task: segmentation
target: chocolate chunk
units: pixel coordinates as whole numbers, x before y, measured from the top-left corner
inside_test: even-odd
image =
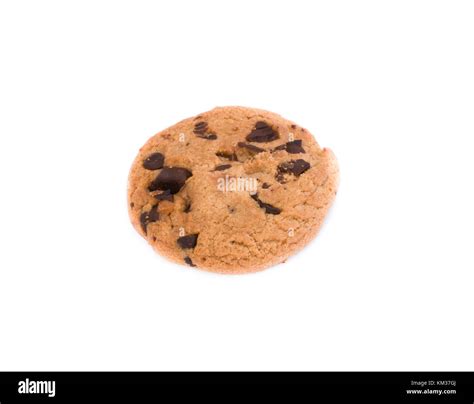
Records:
[[[238,144],[237,145],[242,148],[245,148],[251,151],[251,152],[258,153],[263,152],[266,150],[264,149],[251,144],[243,142],[238,142]]]
[[[288,173],[296,176],[300,176],[302,174],[310,168],[310,164],[306,161],[302,159],[298,159],[296,160],[292,160],[282,163],[278,165],[278,172],[283,174]]]
[[[130,208],[132,208],[133,209],[135,205],[134,204],[132,201],[130,204]]]
[[[159,218],[158,205],[154,205],[151,209],[149,213],[149,222],[155,222],[159,220]]]
[[[294,124],[292,124],[291,127],[292,129],[296,129],[297,126]]]
[[[174,200],[174,199],[173,195],[169,189],[168,189],[163,192],[154,196],[154,198],[160,201],[166,200],[167,201],[173,202]]]
[[[220,165],[216,166],[214,171],[223,171],[228,169],[232,167],[232,165],[230,164],[222,164],[224,165]]]
[[[302,147],[302,140],[293,140],[295,141],[288,142],[275,148],[274,151],[282,150],[286,150],[289,154],[305,153],[305,151]]]
[[[208,140],[215,140],[217,139],[217,135],[213,134],[209,134],[205,135],[197,135],[197,137]]]
[[[251,133],[246,136],[246,140],[250,142],[270,142],[279,138],[279,134],[275,131],[265,122],[261,121],[256,123],[255,128],[251,132]]]
[[[265,209],[265,213],[270,214],[276,215],[281,213],[281,209],[280,209],[269,204],[265,203],[261,201],[258,201],[260,207]]]
[[[155,222],[159,220],[159,218],[158,205],[154,205],[149,212],[143,212],[140,216],[140,222],[142,229],[145,234],[147,234],[147,227],[149,223]]]
[[[148,189],[151,192],[159,190],[169,190],[172,194],[176,194],[184,185],[187,179],[193,175],[189,170],[181,167],[164,167],[155,179],[151,183]]]
[[[193,131],[197,136],[198,137],[209,140],[213,140],[217,139],[217,135],[209,132],[207,122],[205,122],[201,121],[201,122],[196,123]]]
[[[140,216],[140,223],[143,231],[146,235],[147,231],[148,219],[149,218],[148,213],[149,212],[143,212]]]
[[[301,153],[305,153],[305,151],[302,146],[302,140],[293,140],[295,141],[287,142],[286,145],[286,151],[289,153],[294,154]]]
[[[189,248],[193,248],[196,246],[197,242],[198,234],[191,234],[189,235],[183,236],[178,238],[177,241],[178,245],[183,249]]]
[[[236,154],[233,152],[222,151],[218,151],[216,154],[216,156],[233,161],[238,161]]]
[[[204,122],[203,121],[196,123],[193,132],[196,134],[202,135],[206,133],[208,129],[208,125],[207,122]]]
[[[265,182],[265,183],[262,184],[262,188],[265,189],[271,188],[270,187],[271,185]]]
[[[186,256],[184,259],[184,262],[190,266],[192,267],[196,267],[195,263],[194,265],[190,257]]]
[[[257,194],[250,195],[252,198],[258,203],[259,207],[265,209],[265,213],[276,215],[281,213],[281,209],[278,208],[264,202],[259,199]]]
[[[191,205],[190,201],[185,201],[185,204],[183,212],[185,213],[189,213],[191,210]]]
[[[157,153],[150,154],[143,162],[143,167],[146,169],[151,170],[155,170],[160,169],[163,167],[164,161],[164,157],[162,153],[156,152]]]

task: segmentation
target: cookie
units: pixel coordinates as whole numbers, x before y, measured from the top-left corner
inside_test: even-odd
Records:
[[[276,114],[262,110],[240,107],[220,107],[184,120],[150,138],[140,150],[131,168],[128,187],[129,214],[134,227],[152,246],[157,252],[176,262],[201,269],[224,273],[237,273],[254,272],[284,261],[315,237],[336,194],[338,183],[338,166],[334,155],[328,148],[321,148],[307,130]]]

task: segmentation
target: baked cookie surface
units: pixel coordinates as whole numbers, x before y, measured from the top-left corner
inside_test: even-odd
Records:
[[[184,120],[150,138],[140,150],[131,168],[128,187],[129,214],[134,227],[153,247],[156,251],[174,261],[210,271],[225,273],[238,273],[253,272],[284,261],[314,238],[336,194],[338,183],[338,166],[334,155],[328,148],[320,148],[313,136],[308,131],[276,114],[262,110],[240,107],[220,107]]]

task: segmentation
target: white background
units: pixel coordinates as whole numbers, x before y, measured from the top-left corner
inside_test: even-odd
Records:
[[[0,370],[474,370],[473,284],[474,168],[474,3],[459,1],[236,1],[1,1],[0,12]],[[126,203],[127,172],[140,146],[155,133],[186,117],[223,105],[241,105],[273,110],[311,130],[321,145],[333,148],[341,167],[341,184],[337,199],[318,238],[286,263],[254,275],[228,276],[212,274],[169,263],[154,252],[129,224]]]

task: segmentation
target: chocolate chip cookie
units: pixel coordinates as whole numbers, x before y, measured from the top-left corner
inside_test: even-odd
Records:
[[[336,194],[338,183],[338,166],[334,155],[328,148],[321,148],[307,130],[276,114],[262,110],[240,107],[220,107],[184,120],[150,138],[140,150],[130,170],[128,193],[129,213],[133,226],[153,247],[156,251],[172,260],[189,266],[216,272],[229,273],[254,272],[284,261],[314,238]]]

